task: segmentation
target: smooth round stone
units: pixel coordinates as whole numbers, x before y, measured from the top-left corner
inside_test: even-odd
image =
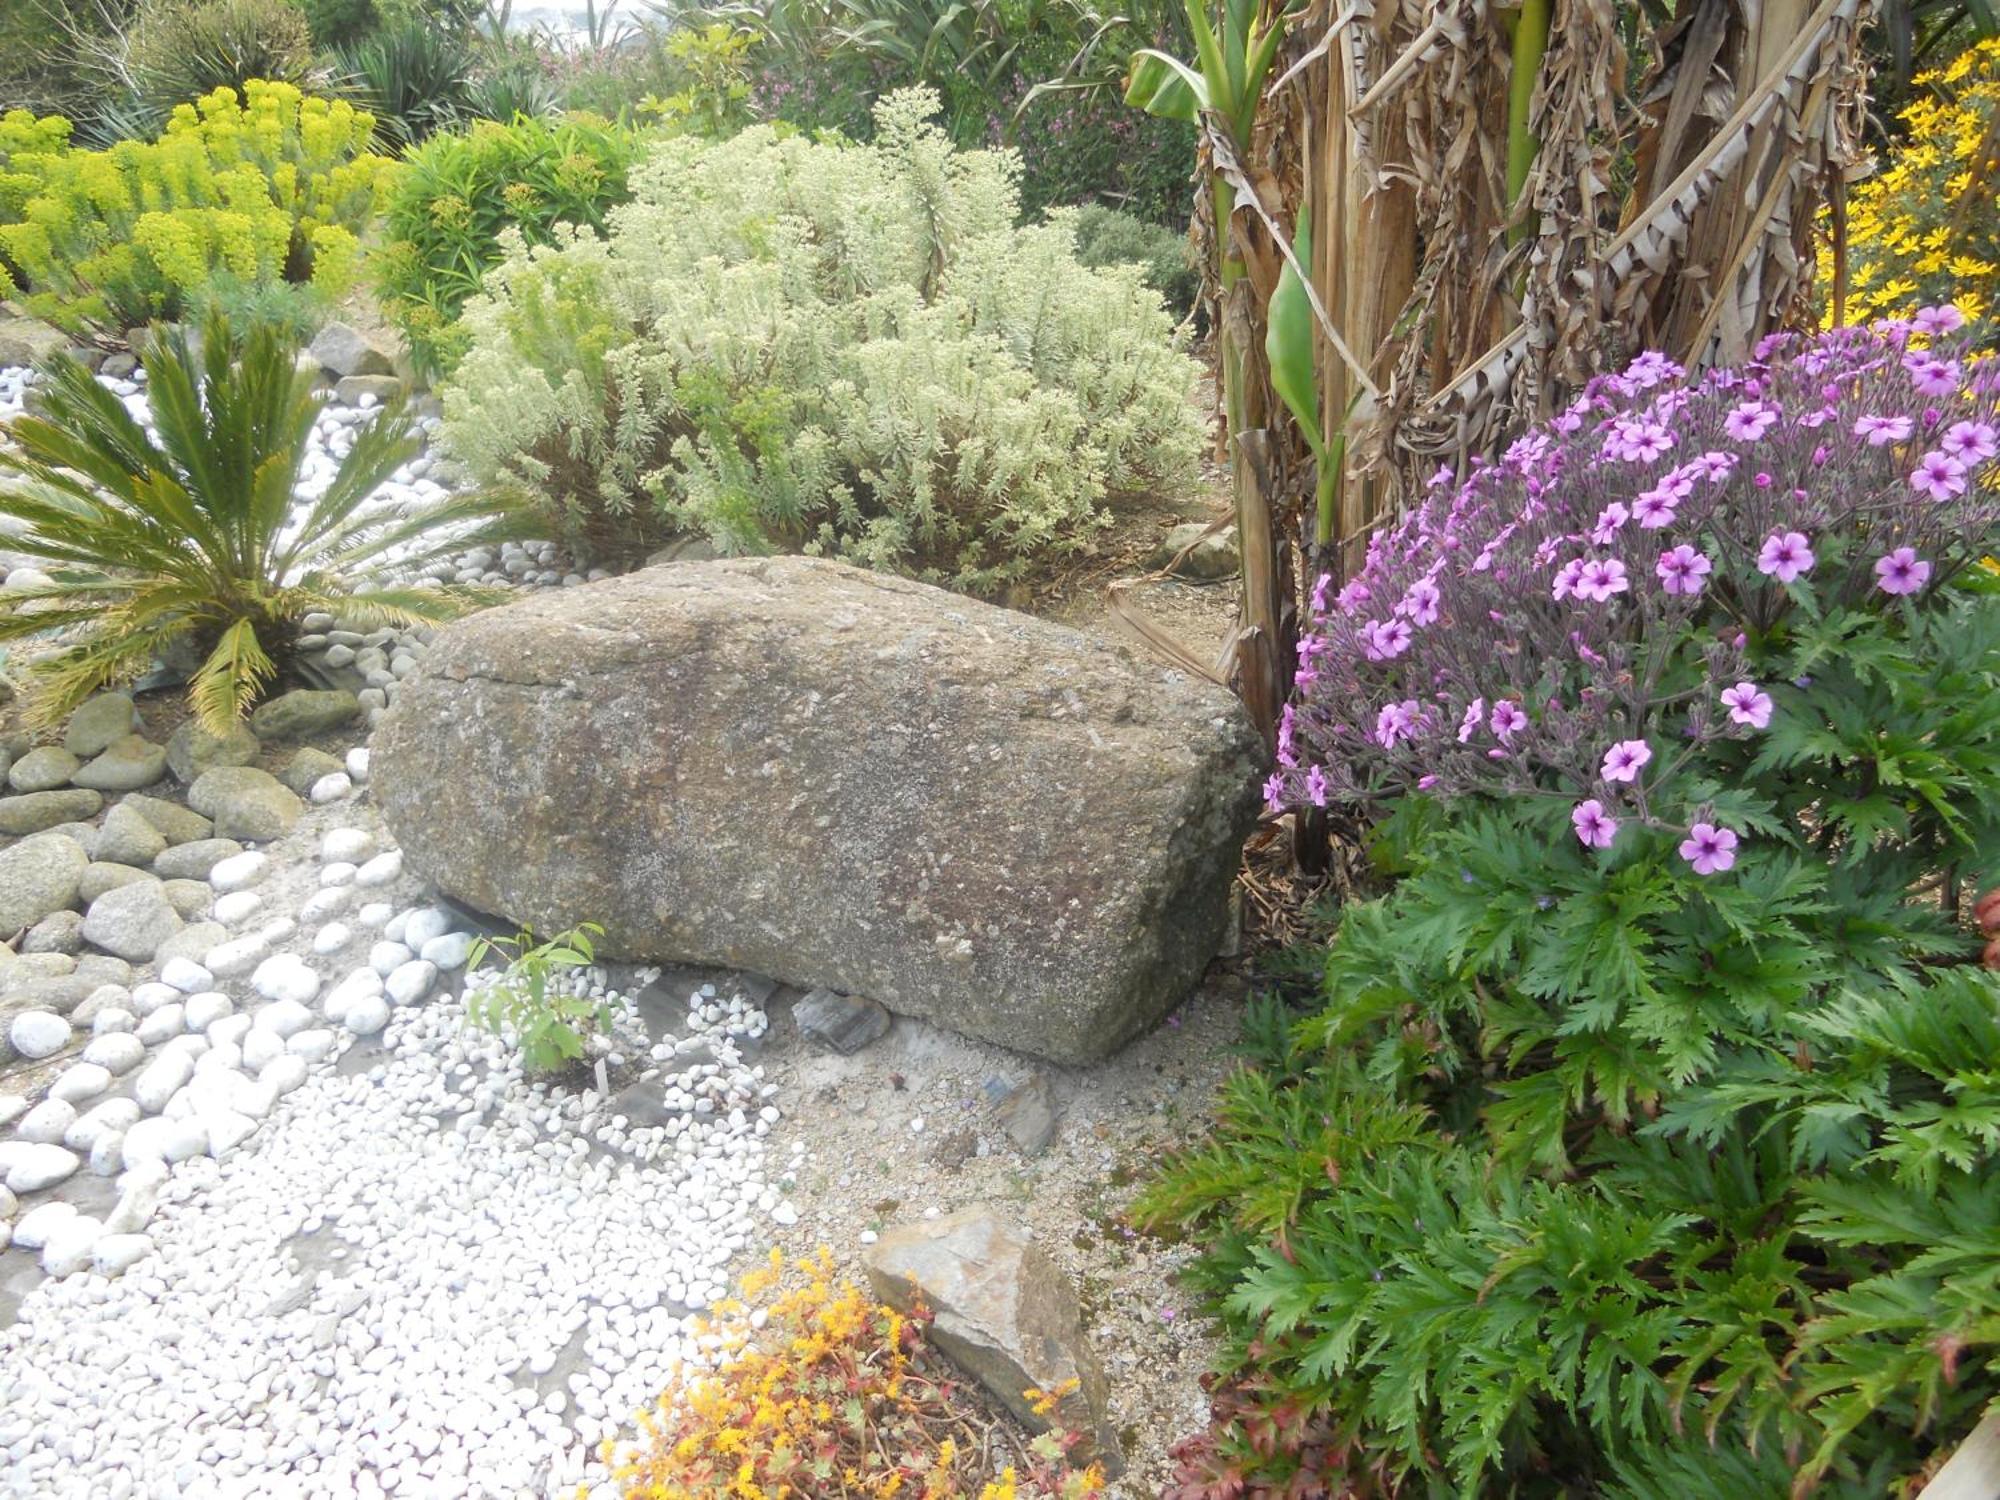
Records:
[[[262,881],[266,876],[269,865],[268,855],[258,851],[247,851],[221,860],[209,871],[209,881],[216,891],[225,894],[244,890]]]
[[[83,1049],[82,1058],[84,1062],[105,1069],[112,1075],[123,1076],[144,1061],[146,1046],[137,1036],[128,1030],[106,1032],[95,1036]]]
[[[235,1111],[223,1111],[206,1118],[206,1148],[209,1155],[218,1159],[239,1145],[255,1131],[259,1123],[257,1119]]]
[[[269,1030],[254,1027],[241,1041],[241,1058],[243,1067],[250,1072],[260,1074],[265,1066],[285,1053],[285,1038]]]
[[[373,888],[388,885],[400,876],[402,868],[402,855],[400,850],[389,850],[372,858],[358,868],[353,877],[356,884],[365,888]]]
[[[194,1060],[184,1049],[163,1053],[140,1072],[133,1086],[132,1097],[147,1114],[156,1114],[164,1109],[170,1098],[184,1086],[193,1072]]]
[[[304,902],[299,911],[299,920],[305,924],[318,924],[344,911],[352,900],[354,890],[350,887],[333,887],[319,890]]]
[[[197,1080],[219,1073],[227,1073],[234,1077],[242,1076],[236,1071],[244,1064],[240,1045],[233,1043],[213,1044],[210,1050],[199,1057],[196,1063],[195,1076]]]
[[[286,1039],[309,1027],[313,1019],[312,1012],[301,1001],[282,997],[256,1012],[253,1030],[263,1030],[281,1039]]]
[[[321,983],[319,974],[302,960],[291,954],[276,954],[259,964],[252,977],[252,988],[269,1000],[294,1002],[300,1006],[316,997]]]
[[[138,1040],[149,1046],[156,1045],[180,1034],[185,1030],[185,1010],[182,1004],[176,1003],[160,1007],[141,1021],[135,1033]]]
[[[107,1234],[97,1239],[92,1249],[92,1268],[97,1274],[108,1278],[118,1276],[153,1252],[154,1242],[150,1236],[142,1233]]]
[[[258,893],[248,890],[237,890],[221,896],[215,900],[212,911],[213,919],[227,926],[235,926],[259,910],[262,905],[262,898]]]
[[[112,1034],[128,1033],[134,1030],[138,1018],[130,1011],[117,1006],[110,1006],[99,1011],[92,1019],[91,1026],[93,1036],[100,1037]]]
[[[322,859],[331,862],[347,862],[357,864],[373,855],[376,844],[375,837],[365,830],[356,828],[341,828],[328,831],[322,839],[320,849]]]
[[[104,1232],[101,1221],[90,1215],[78,1214],[64,1222],[49,1236],[42,1250],[41,1263],[43,1271],[49,1276],[61,1278],[85,1269],[89,1264],[95,1245]]]
[[[330,805],[346,798],[353,793],[353,783],[347,774],[343,771],[327,774],[313,782],[308,793],[309,800],[315,805],[321,806]]]
[[[323,1028],[313,1028],[293,1034],[286,1040],[286,1049],[289,1054],[305,1058],[309,1062],[320,1062],[332,1051],[337,1039],[331,1030]]]
[[[424,944],[448,932],[451,927],[451,918],[449,914],[435,907],[416,909],[410,913],[400,940],[413,950],[421,950]]]
[[[345,1007],[341,1022],[350,1032],[358,1036],[374,1035],[382,1031],[388,1022],[390,1011],[387,1000],[382,994],[358,996]]]
[[[62,1144],[75,1151],[90,1153],[106,1134],[122,1133],[143,1119],[143,1111],[133,1099],[113,1098],[101,1102],[78,1118],[65,1133]]]
[[[427,994],[435,982],[437,974],[436,966],[419,958],[399,966],[385,979],[385,988],[392,999],[399,1005],[413,1004]]]
[[[212,986],[214,977],[208,969],[190,959],[176,956],[167,960],[161,968],[161,981],[183,994],[191,995],[208,989]]]
[[[114,1176],[124,1169],[123,1144],[125,1130],[106,1130],[93,1142],[88,1154],[90,1169],[93,1175],[104,1177]]]
[[[394,909],[389,903],[379,902],[372,902],[362,905],[355,918],[362,926],[374,929],[385,929],[394,917]]]
[[[102,1065],[85,1060],[72,1065],[49,1089],[49,1100],[79,1104],[103,1094],[109,1087],[113,1079],[112,1071]]]
[[[130,995],[131,1009],[141,1018],[148,1016],[165,1005],[182,1001],[183,993],[172,986],[156,981],[149,981],[133,988]]]
[[[38,1206],[20,1217],[14,1224],[13,1243],[23,1248],[38,1251],[47,1243],[48,1239],[61,1225],[78,1217],[79,1212],[73,1204],[58,1199]]]
[[[212,1046],[240,1045],[244,1037],[252,1028],[253,1016],[238,1012],[225,1016],[210,1024],[205,1033]]]
[[[41,1060],[59,1053],[71,1041],[72,1029],[68,1021],[52,1012],[41,1010],[27,1010],[16,1015],[9,1028],[9,1041],[15,1052],[30,1060]]]
[[[71,1176],[81,1164],[79,1156],[61,1147],[37,1143],[22,1143],[18,1154],[11,1157],[4,1185],[17,1195],[40,1191],[53,1186]]]
[[[275,1089],[279,1095],[287,1094],[304,1082],[308,1073],[309,1064],[305,1058],[288,1054],[273,1059],[260,1073],[258,1081]]]
[[[214,1022],[231,1014],[234,1008],[232,1000],[226,993],[210,990],[191,996],[185,1007],[184,1022],[189,1031],[207,1032]]]
[[[372,945],[369,952],[369,963],[376,973],[386,979],[396,969],[412,960],[415,956],[411,949],[400,941],[383,940]]]
[[[260,937],[250,935],[218,945],[205,955],[204,965],[217,977],[234,977],[249,971],[260,962],[268,952],[268,944]]]
[[[423,943],[420,954],[422,959],[433,964],[440,970],[461,968],[468,960],[476,940],[469,934],[461,932],[446,932]]]
[[[352,929],[343,923],[331,922],[320,928],[313,938],[311,946],[316,954],[325,955],[334,953],[347,946],[353,938]]]
[[[392,917],[383,929],[384,939],[390,942],[402,943],[412,911],[403,911]]]
[[[73,1103],[63,1099],[49,1098],[38,1105],[19,1121],[15,1128],[16,1139],[36,1144],[59,1145],[65,1133],[76,1120],[78,1113]]]
[[[297,922],[291,918],[281,916],[267,923],[256,932],[266,943],[275,944],[285,941],[297,930]]]
[[[358,873],[358,866],[350,861],[337,861],[327,864],[322,870],[319,883],[324,887],[342,887],[354,882]]]
[[[356,747],[348,751],[344,761],[345,768],[352,781],[358,785],[368,781],[370,766],[370,751],[364,747]]]

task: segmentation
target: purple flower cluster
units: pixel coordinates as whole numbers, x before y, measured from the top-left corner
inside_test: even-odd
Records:
[[[1440,470],[1420,504],[1371,540],[1364,566],[1337,594],[1321,579],[1265,797],[1273,810],[1411,793],[1537,795],[1566,799],[1577,839],[1588,849],[1609,849],[1627,819],[1681,833],[1680,854],[1701,875],[1732,868],[1742,832],[1713,823],[1710,808],[1666,806],[1674,772],[1705,743],[1766,732],[1777,705],[1748,667],[1748,648],[1808,594],[1820,607],[1913,608],[1993,544],[2000,499],[2000,360],[1973,355],[1957,309],[1930,308],[1915,320],[1765,339],[1754,362],[1694,380],[1656,352],[1591,385],[1559,415],[1515,440],[1497,461],[1475,457],[1464,474]]]

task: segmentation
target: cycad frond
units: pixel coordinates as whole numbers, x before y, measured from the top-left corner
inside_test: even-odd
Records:
[[[250,710],[264,684],[275,676],[276,666],[259,641],[252,622],[245,617],[230,625],[190,682],[190,703],[204,728],[221,735]]]
[[[10,423],[10,464],[23,478],[0,480],[0,515],[22,525],[9,548],[51,565],[54,583],[0,596],[0,641],[55,634],[71,645],[32,669],[34,723],[53,724],[99,685],[139,674],[164,646],[189,635],[218,642],[190,690],[197,712],[210,728],[222,728],[246,711],[279,670],[270,652],[289,637],[286,622],[314,609],[347,610],[349,590],[379,572],[387,579],[419,571],[443,552],[528,534],[525,516],[500,502],[462,495],[415,511],[367,513],[369,498],[412,451],[409,423],[395,406],[359,430],[328,487],[295,530],[289,527],[303,459],[320,406],[282,337],[265,327],[238,340],[219,316],[206,325],[199,354],[181,332],[156,330],[143,356],[157,442],[112,393],[67,355],[44,365],[44,413]],[[356,613],[391,624],[445,619],[487,599],[477,591],[395,587],[354,600]]]

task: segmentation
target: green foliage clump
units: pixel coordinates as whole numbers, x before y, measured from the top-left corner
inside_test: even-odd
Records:
[[[387,141],[398,147],[421,141],[457,123],[468,112],[478,48],[469,32],[414,14],[378,26],[365,38],[339,53],[348,89],[375,117]]]
[[[1022,203],[1031,217],[1052,206],[1104,200],[1158,223],[1185,224],[1188,215],[1195,150],[1192,125],[1143,117],[1123,106],[1117,85],[1133,47],[1167,44],[1183,51],[1185,23],[1179,0],[1150,0],[1115,8],[1083,0],[968,0],[943,6],[920,0],[719,0],[683,13],[753,31],[760,39],[753,101],[760,116],[864,140],[873,129],[873,101],[899,88],[921,84],[939,92],[944,131],[963,148],[1009,144],[1020,153]]]
[[[464,316],[471,347],[443,394],[448,442],[479,476],[524,485],[586,549],[636,551],[675,531],[702,532],[728,553],[803,550],[981,589],[1017,576],[1033,558],[1080,547],[1100,524],[1105,499],[1174,483],[1191,466],[1202,440],[1190,400],[1198,369],[1177,347],[1170,319],[1134,269],[1082,267],[1068,223],[1018,226],[1014,160],[1006,153],[959,153],[928,121],[935,97],[913,90],[884,100],[872,145],[812,141],[760,126],[718,144],[685,137],[661,142],[633,179],[635,202],[613,213],[607,239],[580,233],[543,250],[515,243]]]
[[[1727,879],[1694,872],[1669,830],[1630,827],[1601,854],[1570,834],[1563,800],[1496,796],[1442,812],[1421,798],[1402,802],[1381,843],[1406,876],[1388,897],[1348,909],[1324,958],[1321,1008],[1227,1087],[1213,1141],[1175,1163],[1141,1200],[1141,1217],[1209,1241],[1195,1271],[1262,1419],[1230,1421],[1183,1451],[1184,1495],[1219,1476],[1281,1483],[1293,1476],[1272,1424],[1307,1416],[1340,1447],[1347,1480],[1387,1492],[1767,1499],[1793,1493],[1878,1500],[1963,1437],[2000,1393],[1991,1354],[2000,1337],[2000,976],[1980,969],[1953,909],[1959,876],[2000,867],[2000,590],[1981,572],[1900,611],[1810,610],[1750,645],[1758,674],[1795,685],[1763,737],[1694,750],[1659,795],[1704,796],[1750,832]]]
[[[527,245],[550,244],[559,225],[582,225],[602,232],[609,209],[628,199],[628,172],[641,153],[636,133],[593,116],[573,115],[554,120],[516,118],[509,125],[479,120],[463,131],[437,134],[411,152],[387,200],[384,217],[385,244],[374,261],[384,314],[402,330],[421,369],[449,369],[463,349],[465,333],[451,324],[501,255],[501,232],[511,230]]]
[[[197,348],[182,331],[156,327],[142,353],[155,437],[80,362],[60,355],[44,369],[40,415],[19,416],[8,427],[10,477],[0,482],[0,518],[8,522],[8,548],[39,562],[51,581],[0,594],[0,642],[48,639],[51,648],[26,668],[29,725],[53,726],[93,692],[191,652],[190,705],[203,724],[218,733],[243,716],[283,670],[304,615],[324,609],[386,625],[444,620],[486,597],[474,591],[400,583],[457,549],[519,534],[501,507],[472,494],[413,509],[390,506],[374,493],[418,447],[395,402],[358,432],[350,451],[294,524],[304,454],[322,405],[290,345],[268,324],[239,338],[217,317],[205,326]]]
[[[1193,310],[1200,293],[1200,269],[1185,235],[1122,211],[1094,204],[1075,210],[1074,224],[1079,262],[1092,267],[1129,263],[1140,267],[1149,283],[1176,312],[1184,316]]]
[[[339,295],[352,284],[359,264],[359,239],[393,163],[368,151],[373,119],[345,102],[306,97],[290,84],[252,80],[242,95],[225,88],[175,110],[158,140],[121,142],[101,152],[70,149],[68,121],[10,110],[0,121],[0,294],[25,296],[31,310],[72,329],[88,325],[121,329],[159,318],[180,319],[218,276],[242,288],[297,287],[315,301]]]
[[[289,0],[143,0],[123,38],[117,69],[137,106],[155,118],[223,89],[239,91],[255,79],[306,87],[316,80],[316,56],[307,19]]]
[[[589,1029],[607,1030],[613,1020],[605,1003],[564,987],[561,975],[590,965],[594,960],[593,938],[604,933],[601,924],[584,922],[539,944],[530,929],[523,928],[515,938],[480,938],[471,951],[467,970],[476,970],[486,955],[497,951],[509,959],[503,971],[467,986],[467,1017],[479,1028],[515,1042],[527,1073],[548,1075],[581,1058]]]

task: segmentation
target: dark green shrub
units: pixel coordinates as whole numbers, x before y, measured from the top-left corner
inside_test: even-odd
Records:
[[[344,48],[361,42],[376,28],[379,18],[374,0],[293,0],[296,6],[304,16],[314,43],[322,49]]]
[[[363,428],[298,527],[292,509],[310,432],[324,405],[291,345],[267,324],[240,338],[218,317],[204,327],[199,344],[158,324],[142,355],[157,434],[141,429],[118,398],[76,361],[61,355],[44,368],[43,413],[16,419],[7,430],[13,476],[0,485],[0,517],[9,522],[9,547],[43,565],[51,581],[0,595],[0,641],[29,640],[60,629],[60,646],[25,670],[30,724],[56,724],[100,686],[131,680],[177,650],[191,648],[200,664],[189,681],[189,707],[217,733],[242,716],[280,674],[304,614],[323,608],[397,625],[448,618],[482,597],[473,592],[407,582],[452,549],[519,534],[507,514],[482,496],[462,495],[415,508],[383,508],[374,491],[417,450],[410,424],[394,402]]]
[[[475,41],[466,31],[415,13],[379,27],[361,41],[343,50],[339,58],[349,92],[376,118],[379,129],[391,145],[414,144],[457,122],[467,114],[477,54]]]
[[[426,371],[448,370],[458,355],[460,334],[452,325],[461,307],[500,256],[500,233],[513,228],[530,244],[548,244],[558,223],[604,230],[607,210],[628,199],[627,172],[640,154],[637,134],[596,117],[572,115],[552,121],[517,116],[510,125],[479,120],[462,132],[439,133],[411,151],[389,199],[384,222],[386,242],[376,258],[377,282],[386,315],[404,331],[416,363]]]
[[[1192,310],[1200,292],[1200,272],[1185,235],[1127,213],[1100,205],[1087,205],[1076,211],[1075,222],[1079,260],[1088,267],[1130,263],[1140,266],[1149,284],[1159,291],[1170,307],[1183,317]]]
[[[316,79],[316,61],[311,34],[304,16],[286,0],[145,0],[124,39],[122,68],[135,102],[163,117],[177,105],[191,102],[224,87],[240,90],[253,78],[305,86]]]
[[[1346,909],[1323,960],[1319,1010],[1297,1021],[1276,1061],[1231,1081],[1213,1142],[1174,1165],[1141,1201],[1141,1217],[1207,1241],[1194,1275],[1224,1327],[1246,1402],[1183,1454],[1183,1485],[1291,1481],[1293,1460],[1273,1432],[1328,1434],[1355,1494],[1864,1499],[1897,1493],[2000,1398],[2000,1093],[2000,986],[1956,912],[1962,879],[2000,871],[2000,580],[1977,562],[1995,541],[1996,370],[1970,362],[1949,310],[1927,310],[1918,349],[1890,327],[1766,342],[1759,365],[1679,388],[1679,372],[1650,355],[1459,483],[1449,473],[1389,531],[1337,599],[1320,590],[1270,794],[1292,805],[1374,796],[1394,811],[1378,831],[1382,864],[1404,877],[1386,898]]]

